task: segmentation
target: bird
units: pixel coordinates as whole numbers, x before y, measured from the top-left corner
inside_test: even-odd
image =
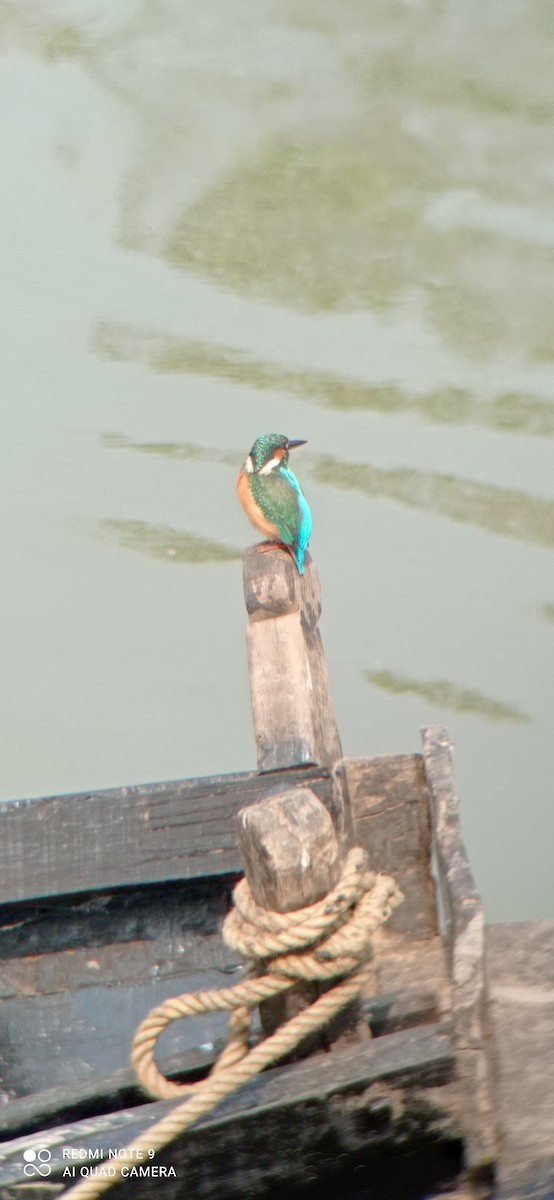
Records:
[[[247,516],[256,529],[273,543],[281,544],[291,553],[300,575],[304,575],[305,557],[312,530],[312,518],[310,509],[296,477],[289,467],[289,452],[293,449],[306,444],[306,440],[290,440],[283,435],[270,433],[261,436],[256,440],[239,473],[237,484],[237,490],[240,501]]]

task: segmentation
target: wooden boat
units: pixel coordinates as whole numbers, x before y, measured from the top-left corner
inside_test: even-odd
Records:
[[[438,726],[424,730],[422,754],[344,759],[330,702],[318,624],[320,596],[313,563],[301,582],[283,553],[258,555],[254,549],[244,556],[250,671],[259,771],[8,803],[0,811],[1,910],[0,1077],[0,1197],[48,1197],[62,1193],[109,1161],[171,1108],[175,1101],[151,1101],[138,1087],[128,1061],[133,1032],[153,1006],[183,992],[230,985],[244,970],[222,942],[220,927],[241,868],[236,829],[236,814],[277,788],[311,789],[352,844],[366,848],[372,868],[393,875],[405,900],[374,938],[373,979],[363,995],[363,1015],[373,1035],[369,1041],[338,1043],[264,1072],[159,1153],[143,1174],[138,1171],[117,1184],[113,1197],[234,1197],[343,1195],[412,1197],[436,1195],[464,1179],[489,1191],[497,1152],[486,1015],[483,915],[461,836],[448,733]],[[158,1064],[169,1078],[194,1081],[208,1072],[225,1042],[227,1015],[215,1013],[172,1025],[160,1042]],[[268,673],[277,686],[267,689]]]

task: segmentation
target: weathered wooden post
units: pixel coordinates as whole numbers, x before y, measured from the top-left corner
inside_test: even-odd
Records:
[[[461,833],[458,799],[452,761],[452,747],[447,729],[439,725],[423,729],[424,758],[433,816],[435,863],[441,895],[452,986],[452,1013],[453,1033],[457,1054],[457,1066],[463,1102],[467,1168],[482,1175],[492,1170],[498,1150],[492,1064],[490,1054],[489,1002],[485,965],[485,921],[480,897],[476,889]]]
[[[301,577],[289,553],[277,547],[270,551],[254,546],[245,551],[243,562],[245,600],[249,617],[247,640],[252,709],[260,772],[313,763],[333,768],[342,755],[318,623],[321,612],[320,583],[314,563],[307,554],[305,572]],[[351,840],[351,819],[345,811],[348,801],[337,776],[333,815],[309,788],[273,787],[260,803],[243,809],[237,815],[239,847],[252,894],[259,907],[284,914],[308,907],[329,893],[340,877],[344,854]],[[260,1006],[262,1023],[267,1033],[315,1000],[326,987],[320,983],[302,983]],[[368,1024],[360,1021],[360,1004],[355,1004],[322,1036],[315,1037],[302,1047],[303,1052],[327,1044],[340,1033],[368,1038]]]
[[[249,619],[247,639],[252,708],[259,770],[264,771],[313,763],[332,767],[342,756],[340,740],[330,695],[327,671],[318,624],[321,611],[321,590],[316,568],[308,554],[304,575],[300,576],[291,556],[281,548],[261,552],[258,545],[245,550],[243,561],[244,592]]]

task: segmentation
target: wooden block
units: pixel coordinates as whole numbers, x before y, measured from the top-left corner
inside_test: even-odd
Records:
[[[305,789],[297,792],[282,791],[239,813],[237,820],[239,843],[249,886],[256,903],[263,909],[282,913],[296,911],[321,901],[338,881],[341,869],[341,858],[339,842],[331,817],[315,794]],[[334,983],[315,981],[299,983],[259,1005],[263,1030],[268,1034],[312,1003]],[[367,1023],[362,1020],[360,1002],[356,1000],[342,1010],[326,1028],[305,1039],[291,1057],[302,1056],[345,1036],[368,1039]]]
[[[280,912],[289,912],[314,903],[326,895],[338,880],[341,867],[339,845],[331,817],[314,793],[307,789],[297,789],[270,796],[254,806],[241,810],[237,819],[239,848],[252,894],[259,905]]]
[[[421,755],[399,755],[359,759],[344,759],[337,770],[344,780],[350,801],[354,831],[354,841],[368,851],[371,869],[393,875],[405,898],[387,924],[387,929],[404,933],[409,938],[429,938],[437,933],[437,923],[435,891],[431,873],[431,830],[426,779]]]
[[[484,917],[480,898],[476,889],[461,833],[458,799],[452,765],[451,745],[447,729],[434,726],[423,730],[424,759],[432,809],[436,864],[445,918],[452,984],[452,1016],[456,1051],[462,1094],[467,1166],[475,1175],[491,1171],[497,1156],[497,1139],[491,1065],[488,1051],[489,1037],[487,1006],[488,1002],[485,968]]]

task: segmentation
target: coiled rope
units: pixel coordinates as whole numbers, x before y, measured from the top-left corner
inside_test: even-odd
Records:
[[[356,847],[348,853],[341,876],[335,887],[319,902],[303,909],[283,914],[262,909],[254,902],[246,879],[242,879],[233,892],[234,907],[224,921],[223,936],[227,946],[250,960],[250,971],[257,972],[233,987],[196,993],[185,993],[154,1008],[140,1025],[134,1037],[131,1059],[141,1086],[156,1098],[181,1097],[181,1102],[126,1149],[128,1157],[110,1160],[116,1172],[108,1178],[89,1175],[66,1193],[73,1200],[95,1200],[115,1183],[126,1166],[158,1151],[246,1083],[290,1053],[308,1035],[327,1025],[361,991],[365,976],[364,968],[371,955],[371,938],[377,927],[386,921],[404,897],[391,877],[369,871],[366,851]],[[171,1082],[160,1072],[154,1060],[156,1041],[172,1020],[229,1009],[228,1042],[206,1079],[190,1085]],[[337,983],[251,1050],[247,1040],[255,1006],[301,982],[328,983],[336,978]]]

